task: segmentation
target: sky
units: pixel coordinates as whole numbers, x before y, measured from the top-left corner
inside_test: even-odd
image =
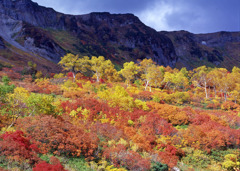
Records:
[[[117,14],[131,13],[138,17],[145,24],[153,28],[158,31],[172,31],[185,30],[194,33],[209,33],[221,31],[240,31],[240,0],[32,0],[43,6],[52,8],[59,12],[67,14],[72,14],[77,15],[86,14],[92,12],[108,12],[112,13]]]

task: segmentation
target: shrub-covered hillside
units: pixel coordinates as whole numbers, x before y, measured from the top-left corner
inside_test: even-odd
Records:
[[[104,57],[80,58],[76,55],[66,54],[59,63],[66,72],[56,74],[52,73],[44,75],[31,63],[25,68],[3,68],[0,72],[1,79],[0,94],[0,170],[31,170],[35,171],[46,170],[76,170],[139,171],[165,171],[173,169],[190,170],[231,170],[239,171],[240,167],[240,68],[234,67],[232,71],[221,68],[210,68],[203,66],[190,71],[184,68],[180,70],[168,67],[158,66],[150,59],[144,59],[137,64],[133,62],[126,62],[118,72],[110,60],[105,60]]]

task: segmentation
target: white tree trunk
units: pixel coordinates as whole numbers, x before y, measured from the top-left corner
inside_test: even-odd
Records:
[[[204,82],[205,90],[206,98],[208,99],[207,84],[206,81]]]
[[[74,80],[75,83],[76,76],[77,75],[73,72],[72,71]]]
[[[96,72],[97,80],[98,83],[100,81],[99,76],[100,78],[100,73]]]
[[[148,86],[149,82],[149,81],[147,80],[145,87],[145,92]]]

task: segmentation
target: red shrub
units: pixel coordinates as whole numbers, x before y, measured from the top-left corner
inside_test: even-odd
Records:
[[[149,128],[147,129],[152,129],[154,136],[155,134],[160,135],[169,135],[171,136],[177,133],[177,130],[171,125],[173,124],[168,123],[165,119],[161,118],[158,114],[150,113],[149,113],[146,118],[144,122],[140,125],[143,125],[140,127],[144,127],[145,126]]]
[[[45,162],[44,160],[43,162],[41,162],[37,164],[36,165],[33,169],[33,171],[66,171],[62,165],[60,163],[58,164],[53,165]]]
[[[121,115],[125,114],[125,116],[127,116],[126,112],[122,111],[120,111],[118,107],[110,107],[108,104],[104,103],[92,98],[85,99],[81,98],[82,99],[77,99],[74,101],[66,101],[61,104],[62,107],[66,113],[70,113],[72,110],[76,110],[77,108],[81,107],[84,109],[90,110],[90,113],[88,117],[88,121],[93,121],[99,117],[100,117],[99,114],[101,112],[105,114],[107,118],[116,119],[116,120],[121,118],[122,117],[117,118],[116,115]],[[80,119],[82,116],[79,115]]]
[[[72,72],[68,72],[67,75],[68,78],[73,78],[73,73]]]
[[[150,169],[151,164],[149,160],[145,159],[143,159],[141,155],[135,152],[130,150],[128,151],[125,149],[127,148],[120,144],[115,147],[110,147],[105,150],[103,154],[104,157],[112,162],[115,166],[116,167],[125,167],[129,170],[139,170],[146,171]]]
[[[125,137],[124,132],[116,127],[113,126],[108,123],[101,123],[97,122],[99,123],[94,124],[91,129],[91,132],[95,132],[99,137],[103,137],[106,141],[110,140],[114,140],[117,141],[121,138],[124,138]]]
[[[100,78],[99,82],[101,83],[105,83],[104,79]]]
[[[178,156],[174,155],[173,156],[170,152],[166,151],[163,151],[165,152],[159,152],[159,156],[161,163],[167,164],[170,168],[172,168],[177,165],[178,160],[179,160]]]
[[[150,113],[149,112],[139,109],[135,109],[137,108],[133,109],[133,111],[131,112],[125,112],[125,115],[129,116],[129,120],[130,118],[132,121],[136,121],[142,116],[146,116]]]
[[[0,75],[4,75],[8,76],[11,80],[16,79],[21,79],[22,75],[21,77],[21,74],[15,71],[14,72],[14,68],[10,69],[12,68],[3,68],[1,72],[2,74]]]
[[[78,87],[83,88],[82,83],[77,83]]]
[[[206,114],[197,114],[197,116],[196,114],[194,118],[190,118],[190,122],[194,124],[195,125],[201,125],[201,124],[209,122],[211,120],[210,116],[209,116]]]
[[[37,162],[40,159],[37,157],[37,153],[39,150],[35,144],[32,144],[28,138],[24,137],[24,135],[22,131],[15,131],[17,132],[9,133],[8,132],[2,135],[1,136],[2,141],[0,141],[0,150],[1,148],[0,154],[4,156],[6,156],[7,159],[13,159],[19,161],[25,160],[28,159],[30,164]]]

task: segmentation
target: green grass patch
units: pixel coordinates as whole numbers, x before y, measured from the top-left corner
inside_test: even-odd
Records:
[[[62,30],[54,30],[51,29],[47,30],[51,35],[54,40],[55,41],[64,49],[66,50],[64,51],[71,51],[73,53],[77,54],[81,51],[78,50],[82,49],[80,47],[81,43],[79,39],[75,36],[66,31]]]
[[[174,128],[178,129],[182,129],[186,130],[188,127],[188,125],[178,125]]]
[[[83,157],[76,158],[70,157],[70,158],[62,156],[54,156],[58,158],[61,163],[64,167],[65,169],[73,171],[95,171],[89,167],[88,164]],[[50,163],[50,158],[55,155],[51,154],[48,154],[46,155],[41,155],[39,156],[40,158],[48,163]]]

